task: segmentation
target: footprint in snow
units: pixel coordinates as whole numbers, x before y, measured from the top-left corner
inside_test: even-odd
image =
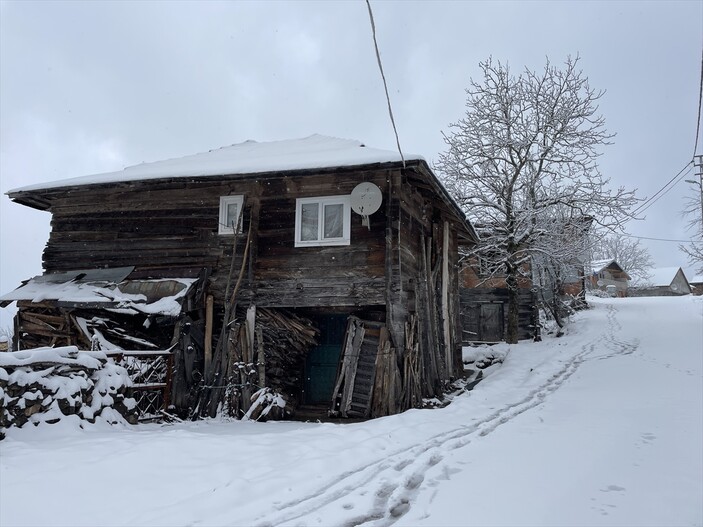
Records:
[[[619,492],[624,491],[627,489],[626,488],[616,485],[609,485],[604,489],[600,489],[602,493],[603,492]]]

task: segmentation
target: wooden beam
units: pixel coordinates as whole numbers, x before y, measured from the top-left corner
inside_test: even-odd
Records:
[[[265,355],[263,341],[263,335],[262,326],[257,326],[255,332],[256,330],[256,338],[258,346],[258,362],[257,360],[258,368],[259,385],[262,389],[266,387],[265,364]]]
[[[442,310],[445,356],[445,360],[447,369],[447,373],[450,378],[453,374],[452,345],[451,338],[449,308],[449,297],[448,293],[449,279],[449,222],[445,220],[443,232],[442,259]]]
[[[254,362],[254,345],[255,329],[256,309],[256,305],[252,305],[247,308],[245,328],[246,328],[246,347],[242,350],[244,362],[248,364]]]
[[[205,325],[204,352],[204,371],[209,371],[212,363],[212,348],[213,326],[214,299],[212,295],[207,295],[206,300]]]

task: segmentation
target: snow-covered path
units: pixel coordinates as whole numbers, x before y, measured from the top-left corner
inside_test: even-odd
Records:
[[[80,431],[70,423],[40,429],[11,431],[0,445],[0,525],[341,525],[702,525],[703,513],[703,298],[677,298],[592,300],[595,308],[579,315],[566,337],[513,346],[504,364],[472,392],[458,397],[447,409],[413,412],[358,424],[271,423],[215,422],[117,429],[94,427]]]
[[[490,442],[476,442],[469,453],[453,453],[445,462],[458,464],[462,469],[433,496],[429,494],[398,523],[404,525],[630,525],[645,526],[702,525],[703,519],[703,391],[702,382],[703,332],[700,305],[685,304],[680,299],[629,299],[625,302],[602,301],[596,308],[607,308],[608,332],[577,359],[578,368],[556,396],[548,398],[531,412],[522,414],[492,435]],[[456,500],[460,497],[467,510],[463,518],[456,515]]]

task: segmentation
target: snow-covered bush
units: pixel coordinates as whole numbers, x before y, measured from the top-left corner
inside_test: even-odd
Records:
[[[286,401],[279,393],[275,392],[270,388],[262,388],[253,394],[251,398],[252,404],[244,417],[245,420],[265,421],[270,419],[275,420],[283,419],[286,405]]]
[[[122,422],[136,423],[136,402],[126,394],[132,383],[125,369],[117,365],[102,352],[79,352],[75,346],[56,348],[40,348],[15,352],[0,353],[0,440],[3,436],[3,430],[11,426],[21,427],[28,423],[36,425],[43,423],[53,424],[59,421],[65,416],[74,415],[93,423],[98,417],[111,423]]]

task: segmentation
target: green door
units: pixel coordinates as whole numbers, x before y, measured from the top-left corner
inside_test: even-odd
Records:
[[[327,315],[314,318],[316,323],[320,329],[319,345],[311,350],[306,358],[304,383],[305,403],[310,404],[331,403],[332,396],[347,323],[347,315]]]

